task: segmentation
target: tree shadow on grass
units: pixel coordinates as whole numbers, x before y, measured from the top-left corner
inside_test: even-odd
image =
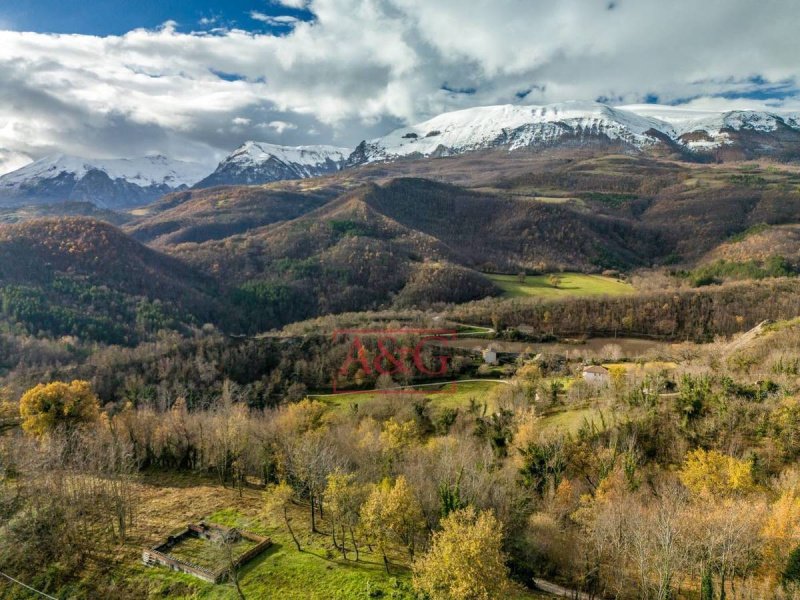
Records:
[[[352,570],[367,572],[383,571],[384,567],[382,560],[364,560],[364,552],[358,561],[354,560],[354,551],[349,551],[351,559],[345,560],[340,556],[331,557],[325,551],[318,548],[312,548],[304,547],[302,551],[298,553],[295,547],[285,543],[273,543],[270,547],[243,566],[240,570],[240,577],[244,577],[265,564],[269,560],[282,550],[287,554],[300,554],[323,561],[328,564]],[[390,562],[391,575],[404,574],[410,572],[410,568],[402,563]]]

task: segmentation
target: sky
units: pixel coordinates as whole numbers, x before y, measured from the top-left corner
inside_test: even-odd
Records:
[[[594,100],[616,105],[645,102],[713,109],[800,110],[800,7],[795,0],[387,0],[140,0],[136,1],[0,0],[0,174],[52,153],[108,158],[159,154],[213,164],[247,139],[283,144],[329,144],[351,148],[361,141],[446,111],[489,104],[544,104],[569,100]]]

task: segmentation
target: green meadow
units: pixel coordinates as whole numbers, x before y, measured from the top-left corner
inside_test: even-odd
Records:
[[[621,280],[606,276],[577,273],[564,273],[556,275],[559,279],[557,287],[550,281],[551,275],[527,275],[522,283],[517,275],[497,274],[486,275],[503,290],[506,296],[515,297],[523,297],[536,296],[544,298],[554,298],[574,296],[618,295],[632,293],[636,290],[633,286]]]

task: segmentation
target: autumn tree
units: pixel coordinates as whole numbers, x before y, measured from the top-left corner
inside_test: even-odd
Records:
[[[715,502],[704,496],[700,501],[695,503],[687,514],[687,521],[692,523],[695,528],[693,550],[698,554],[697,559],[704,567],[704,580],[715,572],[719,577],[719,589],[720,597],[725,597],[726,587],[732,585],[734,576],[744,577],[755,568],[763,543],[760,534],[764,526],[764,508],[763,503],[750,499],[721,498]]]
[[[683,466],[679,474],[681,481],[693,494],[714,497],[745,493],[753,490],[754,484],[750,462],[737,459],[714,450],[708,451],[701,449],[697,449],[688,453]]]
[[[433,600],[486,600],[508,597],[511,589],[505,555],[502,550],[501,526],[491,511],[478,512],[471,506],[451,513],[441,521],[442,529],[434,533],[430,550],[414,563],[413,583],[416,590]]]
[[[287,481],[304,496],[308,498],[309,504],[311,527],[311,532],[317,532],[317,511],[323,517],[323,496],[328,474],[334,470],[337,464],[337,459],[331,441],[319,430],[306,431],[303,435],[284,438],[284,471],[287,477]]]
[[[417,538],[423,529],[425,521],[421,508],[404,476],[399,476],[393,484],[386,478],[372,489],[361,510],[361,520],[365,531],[369,537],[378,547],[383,557],[385,568],[389,573],[389,562],[387,552],[390,541],[398,541],[404,545],[413,559]]]
[[[392,417],[384,423],[379,439],[384,450],[385,457],[388,465],[391,466],[393,462],[400,458],[403,452],[417,440],[419,436],[418,430],[414,421],[410,421],[399,422]]]
[[[300,543],[291,525],[291,520],[288,513],[288,509],[294,495],[294,490],[285,481],[268,487],[263,494],[264,502],[263,511],[268,516],[278,516],[283,519],[285,525],[296,546],[298,551],[303,552]]]
[[[344,558],[347,559],[346,538],[346,532],[349,532],[357,560],[359,560],[359,549],[355,533],[359,520],[359,511],[364,499],[363,486],[358,484],[355,480],[355,475],[351,473],[345,473],[338,469],[332,473],[328,475],[324,497],[331,523],[331,531],[334,544],[340,549]],[[339,540],[337,543],[337,527],[339,531]]]
[[[788,489],[783,491],[771,506],[764,525],[764,529],[762,533],[765,545],[764,549],[767,559],[774,564],[779,564],[785,562],[792,548],[800,544],[800,496],[795,489]]]
[[[81,424],[98,421],[100,415],[99,400],[92,390],[90,383],[86,381],[75,380],[70,383],[56,382],[38,385],[24,393],[20,400],[20,413],[23,429],[32,435],[40,436],[61,428],[68,430],[73,429]]]

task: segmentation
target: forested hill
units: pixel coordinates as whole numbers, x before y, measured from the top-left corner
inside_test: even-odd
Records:
[[[179,261],[141,245],[107,223],[85,218],[44,219],[0,227],[0,291],[3,317],[18,331],[56,336],[69,335],[113,343],[131,343],[162,328],[181,329],[190,324],[199,326],[206,322],[220,321],[225,315],[220,295],[220,287],[213,279],[198,273]]]

